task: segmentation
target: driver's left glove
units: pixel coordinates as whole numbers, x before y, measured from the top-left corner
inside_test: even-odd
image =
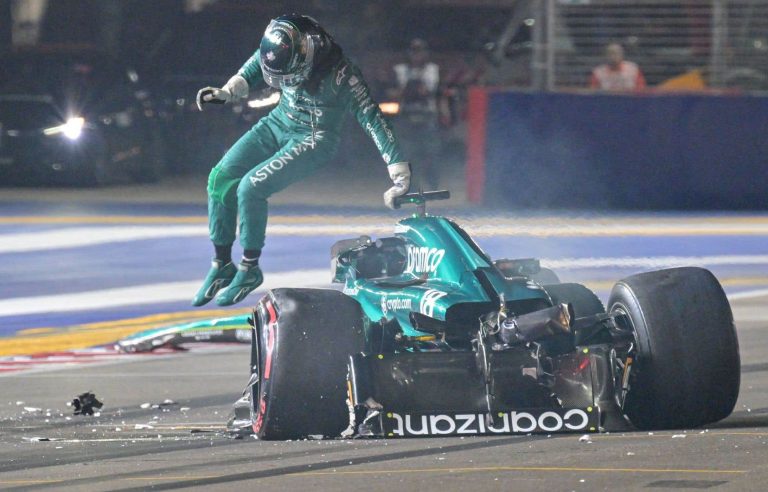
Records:
[[[388,165],[388,173],[394,184],[394,185],[385,192],[383,196],[385,204],[390,209],[396,209],[395,202],[395,198],[396,198],[405,194],[409,191],[411,174],[410,163],[406,162],[401,162]]]

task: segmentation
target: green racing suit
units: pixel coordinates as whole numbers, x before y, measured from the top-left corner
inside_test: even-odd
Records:
[[[331,159],[338,147],[346,113],[352,113],[363,128],[370,136],[387,164],[399,163],[404,160],[391,125],[382,114],[358,68],[343,56],[320,82],[316,93],[310,94],[302,85],[294,90],[283,89],[278,106],[239,139],[212,170],[208,182],[209,222],[210,238],[215,245],[227,246],[235,241],[237,220],[239,215],[240,241],[243,249],[261,250],[264,244],[268,210],[267,198],[291,184],[307,176]],[[246,80],[251,91],[268,87],[263,80],[258,49],[237,73]]]

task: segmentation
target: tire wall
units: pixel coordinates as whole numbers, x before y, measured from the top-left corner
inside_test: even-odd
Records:
[[[469,97],[473,131],[468,135],[467,182],[469,199],[490,206],[540,208],[578,207],[594,209],[608,208],[681,209],[768,209],[768,180],[759,179],[768,165],[768,139],[763,132],[768,126],[768,97],[648,93],[641,95],[531,93],[475,88]]]

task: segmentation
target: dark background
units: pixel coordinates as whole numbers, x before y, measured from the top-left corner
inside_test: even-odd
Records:
[[[464,187],[467,95],[470,86],[486,85],[492,93],[487,122],[484,196],[478,201],[488,206],[535,208],[714,208],[761,209],[767,207],[765,92],[744,93],[740,87],[713,86],[698,94],[664,94],[660,97],[654,86],[690,67],[706,66],[712,44],[702,30],[710,8],[688,11],[680,5],[701,5],[691,1],[657,5],[669,22],[655,21],[647,26],[683,22],[679,37],[662,36],[655,30],[621,32],[622,37],[640,39],[626,46],[628,58],[638,61],[647,74],[650,93],[614,95],[572,94],[584,91],[590,65],[601,62],[601,49],[611,38],[598,29],[586,48],[584,38],[574,35],[575,54],[582,64],[556,92],[534,91],[532,30],[522,27],[506,48],[506,72],[500,77],[490,57],[491,50],[521,2],[470,0],[275,1],[219,0],[194,13],[180,0],[50,0],[36,47],[19,48],[11,45],[11,0],[0,0],[0,86],[15,79],[18,88],[43,87],[46,92],[57,92],[63,81],[52,69],[23,73],[7,60],[45,57],[96,56],[116,74],[134,70],[139,77],[132,90],[152,120],[152,130],[162,144],[163,166],[159,176],[204,176],[233,142],[271,108],[252,109],[243,104],[212,108],[201,114],[194,105],[195,94],[202,86],[223,84],[255,50],[269,20],[283,13],[298,12],[315,16],[362,69],[375,97],[382,102],[393,83],[393,64],[404,61],[409,43],[416,36],[429,42],[432,59],[441,66],[441,95],[450,106],[450,118],[439,126],[441,184],[457,191]],[[334,172],[360,176],[382,162],[374,146],[353,120],[348,122],[344,142],[334,162]],[[598,26],[609,20],[622,26],[626,13],[596,2],[583,12]],[[731,64],[759,69],[766,59],[753,50]],[[759,21],[744,38],[755,50],[768,36]],[[667,68],[670,55],[648,48],[656,37],[660,47],[689,50]],[[106,81],[92,100],[114,102],[119,98]],[[725,54],[735,53],[736,43],[728,40]]]
[[[0,56],[17,58],[95,53],[113,63],[116,70],[133,68],[140,77],[139,87],[149,92],[154,106],[163,118],[166,161],[165,171],[175,174],[205,174],[233,141],[266,112],[241,106],[216,108],[201,116],[193,106],[196,90],[207,85],[220,86],[252,55],[269,20],[283,13],[298,12],[314,16],[336,38],[347,54],[361,67],[376,98],[386,100],[386,89],[393,84],[392,64],[404,61],[406,48],[415,36],[428,40],[434,58],[440,63],[443,86],[465,89],[467,84],[453,79],[460,78],[475,59],[483,58],[483,45],[493,40],[508,20],[510,7],[467,4],[431,5],[427,2],[330,0],[321,2],[220,0],[196,12],[188,12],[182,0],[56,0],[48,3],[37,46],[20,48],[11,46],[11,0],[1,0],[0,5]],[[354,122],[349,122],[348,137],[339,155],[339,165],[357,169],[358,164],[381,159],[364,134],[354,129]],[[447,165],[455,169],[463,164],[462,108],[456,105],[453,120],[442,127],[443,153]],[[22,85],[46,86],[47,92],[56,92],[59,81],[50,74],[38,73]],[[0,69],[0,85],[20,76],[6,62],[6,70]]]

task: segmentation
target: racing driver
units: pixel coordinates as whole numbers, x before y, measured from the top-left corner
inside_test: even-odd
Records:
[[[410,184],[410,165],[404,159],[392,128],[373,99],[359,69],[346,58],[331,36],[312,17],[292,14],[278,17],[270,22],[256,52],[222,88],[207,87],[198,91],[197,104],[201,111],[206,104],[223,104],[247,97],[250,91],[272,87],[281,91],[280,104],[238,140],[211,171],[207,187],[208,197],[209,231],[215,250],[212,266],[192,304],[200,307],[215,297],[217,305],[226,306],[239,302],[264,281],[258,262],[264,244],[268,210],[267,197],[306,177],[332,158],[338,145],[345,116],[350,111],[372,139],[388,166],[388,173],[394,184],[384,194],[385,205],[394,209],[394,199],[408,191]],[[238,217],[243,258],[237,267],[232,262],[231,251],[236,235]]]

